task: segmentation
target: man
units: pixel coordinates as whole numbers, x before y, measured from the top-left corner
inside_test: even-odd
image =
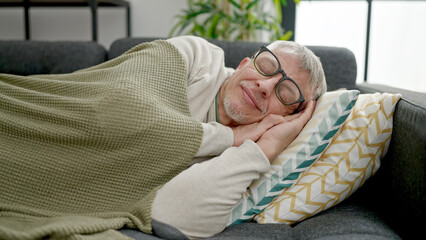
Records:
[[[295,138],[312,115],[315,99],[325,91],[325,81],[320,61],[309,50],[291,42],[277,42],[267,47],[263,47],[250,58],[243,59],[236,70],[225,67],[223,50],[198,37],[178,37],[137,46],[118,57],[102,64],[68,74],[21,76],[0,73],[0,182],[0,215],[0,238],[9,239],[70,238],[97,237],[101,239],[121,239],[123,235],[111,230],[129,227],[171,239],[208,237],[218,233],[225,228],[229,215],[251,182],[270,169],[270,162]]]
[[[236,205],[251,182],[270,169],[270,162],[291,143],[311,117],[315,105],[314,100],[326,91],[325,77],[319,59],[308,49],[295,43],[278,41],[260,49],[250,58],[244,58],[235,70],[224,67],[224,55],[222,50],[202,39],[194,37],[178,37],[167,40],[177,47],[186,62],[188,77],[188,98],[191,115],[202,122],[204,133],[201,146],[193,161],[198,163],[193,165],[178,175],[162,187],[157,193],[152,209],[153,229],[156,234],[165,238],[193,238],[208,237],[220,232],[224,229],[232,208]]]

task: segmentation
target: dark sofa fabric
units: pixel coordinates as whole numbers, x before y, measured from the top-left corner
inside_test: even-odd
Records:
[[[355,88],[355,83],[357,71],[357,67],[355,58],[352,52],[345,48],[317,46],[308,46],[322,61],[324,70],[327,80],[327,84],[328,90],[335,90],[341,88],[346,88],[351,89]],[[208,40],[212,43],[222,48],[226,54],[225,55],[225,65],[229,67],[236,68],[244,57],[250,57],[260,46],[267,45],[267,43],[253,42],[235,42],[212,40]],[[109,50],[108,59],[112,59],[120,55],[129,49],[141,43],[155,40],[156,38],[124,38],[113,42]]]
[[[32,41],[0,41],[0,72],[18,75],[49,74],[68,73],[102,63],[107,59],[107,52],[105,48],[98,44],[93,42],[66,42],[62,41],[54,42]]]
[[[346,239],[417,239],[419,235],[424,236],[426,228],[425,219],[426,193],[425,195],[426,168],[426,94],[409,91],[376,84],[356,84],[356,62],[353,54],[348,49],[318,46],[309,46],[322,60],[328,84],[328,91],[344,87],[350,89],[356,88],[365,93],[381,92],[400,93],[404,96],[397,104],[394,117],[394,129],[388,152],[382,161],[382,165],[376,174],[362,187],[346,200],[336,206],[294,225],[249,223],[232,226],[210,239],[319,239],[323,240]],[[107,52],[102,46],[92,42],[48,42],[0,41],[0,72],[22,75],[37,74],[66,73],[95,65],[118,56],[137,44],[158,38],[129,38],[116,40]],[[209,40],[224,49],[226,65],[235,68],[244,57],[249,57],[262,43],[232,42]],[[154,236],[130,229],[120,229],[121,232],[136,239],[160,239]]]
[[[406,239],[415,239],[420,234],[426,233],[426,147],[426,94],[377,84],[360,84],[356,87],[363,93],[385,92],[398,93],[402,94],[401,100],[397,103],[394,115],[392,136],[389,149],[378,172],[366,185],[359,194],[376,196],[370,204],[385,219],[390,226],[398,232]]]
[[[281,240],[309,240],[313,239],[332,240],[369,240],[402,239],[389,228],[375,213],[349,201],[347,201],[341,204],[293,226],[282,224],[259,224],[252,222],[228,227],[222,233],[207,239],[216,240],[256,240],[260,239]],[[161,239],[154,236],[142,233],[138,231],[130,229],[122,229],[122,233],[137,240],[156,240]]]

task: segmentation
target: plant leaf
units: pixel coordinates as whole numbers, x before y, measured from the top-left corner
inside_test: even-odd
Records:
[[[228,0],[233,6],[239,9],[241,8],[241,5],[237,3],[233,0]]]
[[[282,40],[286,40],[286,41],[290,39],[292,37],[293,33],[293,31],[289,30],[287,31],[278,39]]]
[[[282,13],[281,4],[281,0],[273,0],[276,12],[276,18],[278,23],[281,23],[282,21]]]
[[[212,19],[211,24],[206,33],[207,33],[207,36],[205,37],[212,38],[217,38],[217,27],[220,19],[220,15],[218,14],[216,15],[214,15]]]
[[[257,6],[257,5],[259,1],[260,0],[255,0],[251,2],[250,2],[246,8],[248,11],[251,7],[256,6]]]

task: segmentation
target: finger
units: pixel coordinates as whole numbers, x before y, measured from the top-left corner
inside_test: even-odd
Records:
[[[302,113],[299,118],[301,121],[305,123],[309,121],[309,118],[310,120],[312,116],[315,108],[316,102],[317,101],[311,100],[310,100],[307,105],[305,109],[302,111],[300,112]]]
[[[312,115],[315,109],[316,105],[316,100],[312,100],[310,101],[309,101],[306,108],[305,107],[305,112],[307,112],[311,115]]]
[[[301,126],[303,126],[311,119],[313,112],[315,108],[315,101],[309,101],[305,109],[295,114],[291,115],[285,117],[288,122],[296,122],[300,123]]]
[[[264,118],[259,124],[266,129],[268,129],[278,124],[283,122],[283,116],[274,114],[270,114]]]
[[[310,109],[312,111],[315,109],[316,105],[316,100],[310,100],[308,103],[306,108]]]
[[[300,117],[303,113],[304,112],[297,112],[297,113],[290,115],[286,115],[288,116],[282,117],[287,121],[291,121]]]

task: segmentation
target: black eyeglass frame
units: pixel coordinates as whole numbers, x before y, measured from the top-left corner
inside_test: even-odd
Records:
[[[293,105],[297,103],[300,103],[296,112],[298,111],[300,106],[302,105],[305,100],[303,95],[299,87],[296,82],[285,73],[281,66],[281,64],[279,60],[275,54],[265,46],[261,46],[260,49],[255,52],[252,57],[253,60],[253,64],[258,73],[262,75],[263,76],[273,76],[279,73],[280,73],[284,76],[277,83],[274,88],[276,97],[277,97],[280,102],[285,105]],[[284,81],[284,80],[288,80],[294,83],[298,90],[300,94],[300,98],[294,102],[290,103],[285,103],[281,98],[279,95],[278,91],[278,87],[280,83]],[[277,61],[278,65],[278,69],[273,73],[269,74],[265,74],[257,68],[256,64],[256,60],[259,55],[263,52],[265,52],[265,51],[269,52],[275,59]]]

